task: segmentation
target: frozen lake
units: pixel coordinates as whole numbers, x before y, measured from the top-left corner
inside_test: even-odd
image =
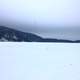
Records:
[[[8,43],[4,42],[6,43],[0,43],[0,80],[80,80],[80,44],[73,44],[57,43],[33,43],[35,42],[31,43],[23,43],[25,42],[19,43]]]

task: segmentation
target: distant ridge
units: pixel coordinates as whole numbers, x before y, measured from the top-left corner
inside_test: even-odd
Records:
[[[38,36],[31,33],[27,33],[13,29],[2,26],[0,26],[0,37],[1,41],[6,41],[4,40],[9,41],[14,42],[12,41],[19,42],[23,41],[28,42],[34,42],[41,41],[42,38]]]
[[[13,29],[3,26],[0,26],[0,42],[54,42],[58,43],[56,42],[67,43],[80,43],[80,40],[71,41],[71,40],[55,39],[47,38],[43,38],[34,34],[20,31]]]

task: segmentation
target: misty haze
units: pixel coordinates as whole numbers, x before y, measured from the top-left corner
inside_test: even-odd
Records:
[[[80,40],[80,36],[79,38],[80,32],[80,4],[79,6],[80,2],[79,0],[37,0],[39,1],[35,0],[26,0],[28,1],[22,0],[4,0],[0,1],[0,26],[5,26],[9,28],[18,30],[24,32],[32,33],[39,36],[43,38],[50,38],[61,39],[72,40],[72,41],[76,40]]]

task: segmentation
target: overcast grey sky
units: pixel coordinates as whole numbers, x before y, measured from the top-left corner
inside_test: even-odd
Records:
[[[57,37],[61,36],[61,38],[75,39],[80,39],[79,34],[79,32],[77,32],[77,28],[76,30],[74,29],[74,30],[70,28],[70,27],[74,28],[73,27],[77,27],[79,31],[80,21],[80,0],[0,0],[0,24],[3,25],[4,25],[16,28],[22,30],[27,31],[31,31],[39,34],[42,35],[41,32],[45,34],[44,36],[48,37]],[[62,34],[65,34],[63,37]],[[69,27],[70,29],[69,31]],[[60,32],[59,30],[60,28]],[[58,34],[59,36],[57,36]],[[50,34],[47,34],[48,33]],[[52,36],[51,35],[52,33]],[[53,35],[54,33],[54,36]]]

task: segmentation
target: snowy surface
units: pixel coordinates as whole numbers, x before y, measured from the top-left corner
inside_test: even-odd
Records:
[[[0,43],[0,80],[80,80],[80,44],[73,44],[51,43],[23,43],[25,42],[19,43],[8,43],[4,42],[6,43]]]

